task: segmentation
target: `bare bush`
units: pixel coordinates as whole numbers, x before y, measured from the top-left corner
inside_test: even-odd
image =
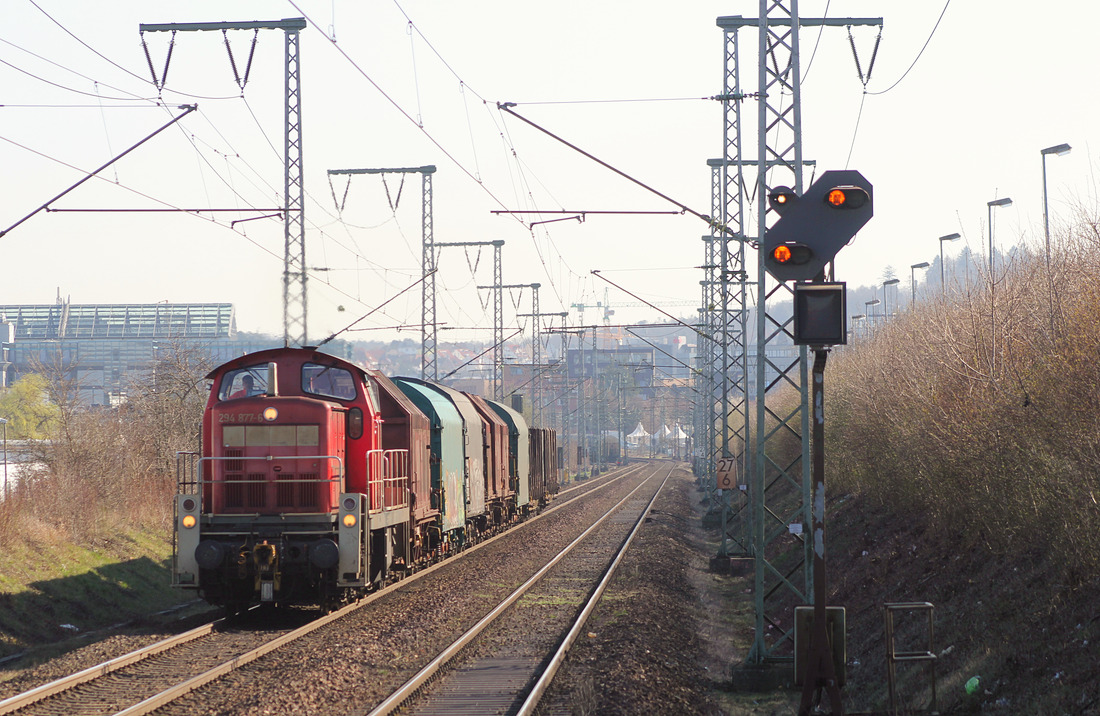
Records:
[[[136,525],[167,527],[171,518],[171,497],[175,489],[175,451],[197,448],[205,396],[203,377],[211,366],[203,350],[177,345],[161,347],[153,371],[130,384],[127,401],[117,408],[91,408],[81,403],[72,365],[62,363],[60,358],[37,366],[57,415],[36,458],[45,468],[22,479],[0,519],[0,528],[36,523],[58,531],[74,541],[85,543]]]
[[[843,489],[860,491],[878,500],[928,513],[933,528],[960,534],[998,550],[1044,550],[1078,576],[1100,574],[1100,398],[1100,291],[1094,286],[1097,267],[1078,260],[1100,246],[1096,222],[1086,221],[1057,244],[1048,268],[1045,251],[1020,250],[997,275],[921,305],[888,324],[873,337],[839,351],[831,363],[827,431],[830,477]]]

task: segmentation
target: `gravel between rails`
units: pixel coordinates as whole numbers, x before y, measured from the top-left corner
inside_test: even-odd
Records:
[[[537,568],[590,524],[601,507],[619,499],[638,481],[633,478],[619,482],[572,509],[563,509],[474,552],[467,553],[440,570],[377,600],[349,617],[260,660],[157,712],[161,714],[325,714],[362,712],[379,701]],[[680,463],[643,529],[546,698],[541,711],[546,714],[721,714],[715,696],[728,673],[730,653],[723,634],[715,632],[699,602],[700,580],[708,580],[705,563],[711,555],[700,537],[698,499],[693,477]],[[0,685],[0,694],[11,695],[166,637],[166,630],[153,634],[119,635],[43,665]],[[502,643],[521,638],[507,630],[536,630],[529,620],[511,620],[501,634]],[[481,646],[475,656],[492,650]]]
[[[728,604],[710,602],[716,578],[708,572],[711,554],[701,522],[700,495],[689,469],[681,463],[673,474],[592,615],[539,707],[544,716],[600,715],[711,716],[729,713],[722,704],[721,692],[728,688],[729,668],[734,659],[733,636],[723,616],[729,609]]]
[[[187,609],[190,614],[182,618],[171,615],[154,615],[144,620],[149,623],[143,627],[129,627],[85,646],[40,663],[34,663],[36,658],[33,653],[23,660],[9,663],[4,668],[14,674],[0,683],[0,700],[16,695],[140,649],[213,620],[217,617],[217,612],[204,605]],[[24,666],[23,662],[31,662],[30,666]]]
[[[362,609],[186,697],[159,712],[167,715],[298,714],[322,715],[360,712],[379,702],[401,684],[594,521],[596,517],[636,486],[640,478],[631,477],[567,506],[476,551],[450,561],[447,566],[381,598]]]

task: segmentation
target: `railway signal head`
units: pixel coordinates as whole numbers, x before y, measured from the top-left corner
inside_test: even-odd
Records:
[[[813,252],[809,247],[804,244],[789,242],[776,245],[769,255],[770,260],[776,264],[782,266],[800,266],[809,262],[813,257]]]
[[[828,205],[835,209],[850,210],[859,209],[870,203],[869,193],[866,189],[856,186],[838,186],[829,189],[825,196],[825,200]]]
[[[769,192],[769,203],[781,216],[766,232],[760,247],[765,253],[765,268],[776,279],[782,281],[807,281],[817,278],[837,253],[873,215],[873,187],[856,170],[826,171],[799,197],[785,187],[778,187]]]
[[[779,186],[772,189],[768,194],[769,205],[771,209],[782,215],[796,203],[799,197],[789,187],[783,186]]]

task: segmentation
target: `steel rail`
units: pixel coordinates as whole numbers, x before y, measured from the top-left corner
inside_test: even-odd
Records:
[[[456,656],[487,627],[526,593],[551,569],[563,559],[640,490],[654,476],[645,479],[576,538],[480,620],[440,653],[403,685],[367,713],[367,716],[383,716],[394,712],[408,699],[441,670],[443,666]]]
[[[273,640],[257,648],[233,658],[220,665],[119,712],[114,716],[144,716],[185,695],[267,654],[363,607],[377,599],[410,583],[442,567],[454,564],[473,552],[509,534],[510,530],[493,536],[447,559],[437,563],[339,610]],[[524,527],[548,515],[573,501],[616,482],[625,477],[625,473],[620,476],[537,515],[524,522]],[[594,524],[585,534],[595,528]]]
[[[543,695],[557,673],[566,656],[613,577],[621,561],[644,523],[654,504],[675,468],[671,468],[647,505],[643,510],[630,533],[573,625],[516,714],[516,716],[532,716]]]
[[[273,640],[119,712],[115,716],[135,716],[150,713],[172,701],[285,645],[435,571],[439,568],[458,562],[471,553],[510,533],[506,530],[445,559],[429,566],[362,599]],[[44,699],[108,674],[152,656],[209,634],[225,623],[223,618],[62,678],[0,701],[0,716],[11,713]],[[551,514],[580,498],[609,486],[641,468],[641,464],[625,469],[622,474],[606,480],[591,489],[556,504],[523,522],[519,527],[525,526]],[[567,489],[558,494],[563,495],[589,486],[590,482]]]
[[[442,567],[454,564],[471,553],[510,533],[508,530],[470,547],[462,552],[435,564],[339,610],[275,639],[262,646],[238,656],[220,665],[115,714],[115,716],[144,716],[179,698],[279,648],[359,609],[379,598],[408,584]],[[625,477],[625,473],[620,476],[553,508],[540,513],[524,522],[522,526],[527,526],[575,500],[607,486]]]
[[[507,534],[503,532],[476,544],[450,558],[429,566],[408,577],[343,608],[220,665],[120,712],[116,716],[133,716],[148,713],[191,691],[335,620],[359,608],[444,566],[458,562],[467,555]],[[140,661],[146,658],[207,635],[223,624],[225,619],[215,621],[44,685],[0,701],[0,716],[16,711],[36,702]],[[642,466],[628,468],[624,473],[564,502],[560,502],[525,521],[524,526],[549,515],[579,498],[613,484]],[[558,495],[563,495],[589,485],[585,484],[566,489]]]
[[[388,588],[371,595],[362,601],[348,605],[293,631],[287,633],[259,647],[231,659],[222,664],[118,712],[113,716],[142,716],[150,713],[198,688],[253,661],[358,609],[388,592]]]
[[[219,619],[105,662],[0,701],[0,715],[7,714],[25,707],[43,699],[70,689],[80,684],[108,674],[152,656],[209,634],[223,624],[226,619]]]

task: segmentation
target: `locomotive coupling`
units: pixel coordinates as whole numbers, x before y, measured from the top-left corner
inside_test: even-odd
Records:
[[[278,555],[276,546],[265,541],[253,546],[252,551],[252,560],[255,567],[256,575],[255,589],[260,593],[261,602],[273,602],[276,594],[280,588],[281,576],[277,570],[278,562]]]
[[[253,546],[253,561],[258,572],[262,574],[272,573],[277,563],[277,553],[275,545],[271,545],[266,540]]]

